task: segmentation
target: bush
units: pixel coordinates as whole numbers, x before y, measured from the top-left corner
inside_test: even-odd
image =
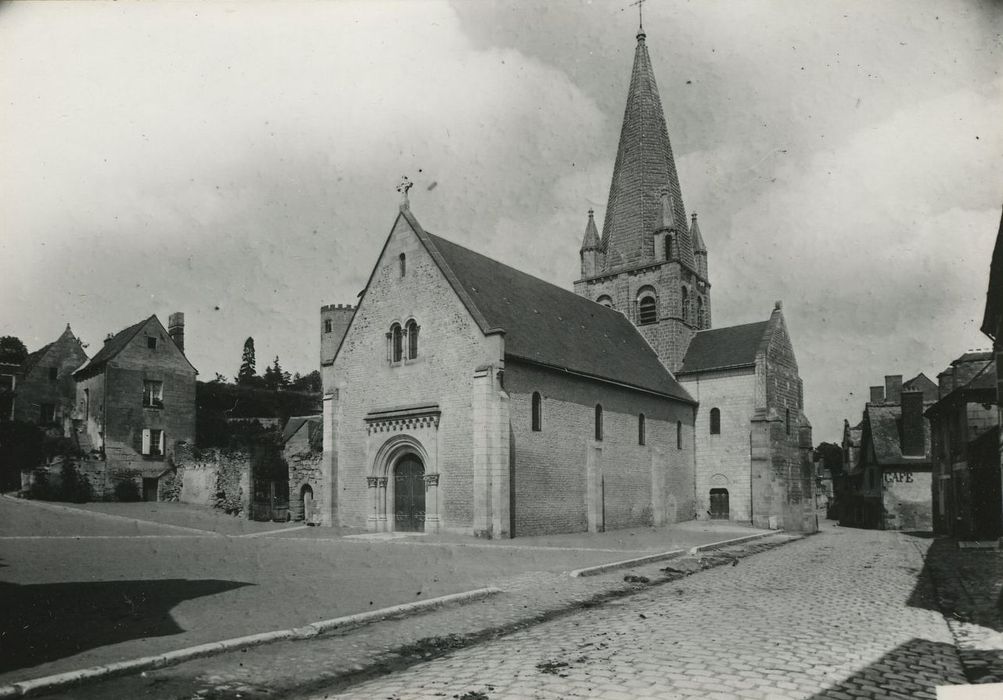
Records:
[[[93,491],[90,483],[85,476],[81,474],[74,463],[68,461],[63,464],[61,471],[62,480],[61,489],[62,500],[78,503],[89,502],[93,497]]]
[[[31,485],[27,493],[28,497],[37,500],[54,500],[52,491],[47,472],[43,470],[34,471],[34,477]]]

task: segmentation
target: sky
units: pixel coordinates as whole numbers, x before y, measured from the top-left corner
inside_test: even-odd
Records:
[[[578,252],[590,207],[602,222],[632,63],[639,15],[627,2],[377,2],[191,3],[15,2],[0,6],[0,335],[18,335],[32,351],[56,338],[68,323],[94,354],[105,336],[155,313],[165,322],[173,310],[186,313],[186,352],[204,380],[237,374],[245,337],[255,338],[259,372],[277,354],[285,371],[306,373],[318,367],[321,304],[356,302],[397,213],[401,176],[412,179],[411,210],[426,229],[569,289],[579,270]],[[858,422],[869,388],[888,374],[935,375],[966,350],[990,346],[979,332],[991,255],[1003,204],[1003,3],[982,0],[846,2],[647,0],[643,19],[687,210],[698,212],[709,255],[714,327],[764,320],[781,299],[805,386],[805,409],[817,441],[839,441],[844,418]]]

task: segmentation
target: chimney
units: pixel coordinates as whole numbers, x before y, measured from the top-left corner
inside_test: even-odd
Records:
[[[885,375],[885,399],[888,404],[899,404],[902,390],[902,375]]]
[[[925,456],[924,404],[922,391],[907,390],[901,392],[901,405],[902,427],[901,449],[903,456]]]
[[[184,341],[184,312],[175,312],[169,315],[168,328],[168,333],[183,354],[185,350]]]
[[[870,398],[869,403],[874,404],[882,404],[884,401],[884,386],[870,386]]]

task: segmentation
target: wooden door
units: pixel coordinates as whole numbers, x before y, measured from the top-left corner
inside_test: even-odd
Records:
[[[710,517],[713,519],[724,519],[726,520],[730,518],[730,512],[729,495],[727,489],[717,488],[710,490]]]
[[[394,471],[394,530],[401,531],[424,532],[425,505],[424,468],[419,458],[414,455],[406,455],[397,464]]]

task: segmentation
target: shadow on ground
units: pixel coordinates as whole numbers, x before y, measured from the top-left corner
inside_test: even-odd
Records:
[[[0,582],[0,598],[5,612],[0,617],[0,672],[29,667],[79,653],[86,650],[139,638],[165,636],[183,632],[170,615],[171,608],[184,601],[253,584],[236,581],[214,580],[163,579],[155,580],[76,582],[22,585]]]
[[[957,657],[954,645],[914,638],[896,648],[846,679],[813,696],[810,700],[842,700],[853,697],[871,697],[911,699],[916,698],[935,698],[937,685],[966,683],[965,678],[957,673]]]

